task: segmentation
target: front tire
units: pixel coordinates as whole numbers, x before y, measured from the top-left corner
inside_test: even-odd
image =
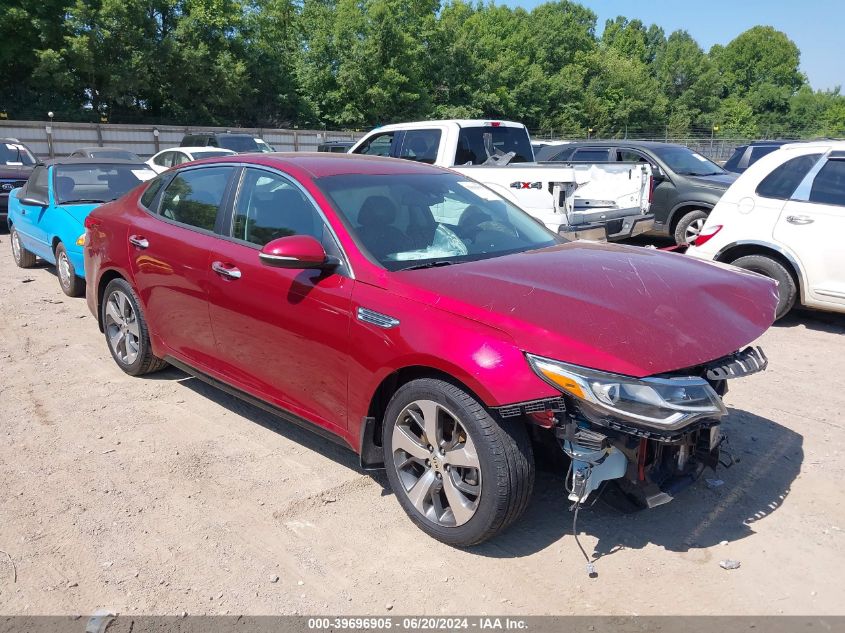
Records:
[[[55,249],[56,269],[62,291],[67,295],[71,297],[78,297],[83,295],[85,291],[85,280],[78,276],[72,263],[69,258],[65,246],[60,242]]]
[[[19,235],[15,227],[13,225],[10,230],[10,240],[13,254],[13,258],[17,266],[21,268],[31,268],[35,266],[36,262],[36,256],[32,253],[24,248],[20,241]]]
[[[139,376],[160,370],[167,366],[166,362],[153,355],[148,329],[138,298],[130,284],[121,277],[110,281],[104,290],[101,308],[101,316],[107,344],[115,361],[122,370],[131,376]]]
[[[400,504],[414,523],[433,538],[453,546],[469,546],[478,544],[496,535],[519,517],[527,507],[533,486],[535,466],[529,437],[521,421],[500,419],[464,390],[446,381],[435,379],[418,379],[405,384],[394,394],[387,408],[383,430],[384,459],[389,482]]]
[[[798,291],[796,282],[791,273],[779,261],[764,255],[749,255],[733,260],[732,265],[763,275],[778,282],[778,302],[775,320],[780,319],[790,312],[796,303]]]
[[[708,213],[702,210],[694,210],[687,213],[681,217],[676,226],[674,234],[674,238],[677,245],[688,244],[693,244],[705,225]]]

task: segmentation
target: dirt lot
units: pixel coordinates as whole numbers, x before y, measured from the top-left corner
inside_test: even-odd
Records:
[[[411,524],[385,486],[385,479],[360,472],[354,455],[173,370],[144,379],[129,378],[116,367],[84,301],[63,296],[51,267],[21,271],[12,262],[7,234],[1,234],[0,249],[0,551],[0,577],[0,614],[88,613],[103,606],[122,613],[353,614],[383,613],[594,614],[732,613],[755,614],[845,614],[845,459],[844,318],[803,313],[770,330],[761,341],[771,360],[770,371],[734,383],[729,394],[731,446],[740,463],[715,475],[725,483],[712,489],[702,480],[670,505],[627,517],[599,505],[582,512],[580,530],[586,547],[598,557],[599,578],[589,579],[574,541],[560,475],[541,473],[531,507],[521,522],[497,540],[470,551],[452,549],[427,538]],[[738,570],[720,569],[720,559],[741,560]]]

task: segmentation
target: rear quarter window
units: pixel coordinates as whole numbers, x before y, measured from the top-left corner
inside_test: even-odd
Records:
[[[786,200],[790,198],[804,178],[821,157],[821,154],[809,154],[790,159],[780,165],[770,172],[758,185],[755,191],[758,196],[766,198]]]
[[[164,180],[162,177],[157,177],[152,180],[142,195],[140,199],[141,204],[148,209],[152,210],[154,201],[158,192],[161,190]]]

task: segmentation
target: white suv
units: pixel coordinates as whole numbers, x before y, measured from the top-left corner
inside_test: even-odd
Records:
[[[710,214],[695,244],[686,253],[692,257],[728,263],[778,280],[780,298],[776,318],[784,316],[798,300],[804,306],[845,313],[845,141],[819,141],[785,145],[780,149],[764,157],[747,169],[725,193]]]

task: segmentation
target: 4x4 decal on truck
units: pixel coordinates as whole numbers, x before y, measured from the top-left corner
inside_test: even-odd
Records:
[[[542,182],[518,182],[512,182],[509,186],[514,189],[542,189]]]

